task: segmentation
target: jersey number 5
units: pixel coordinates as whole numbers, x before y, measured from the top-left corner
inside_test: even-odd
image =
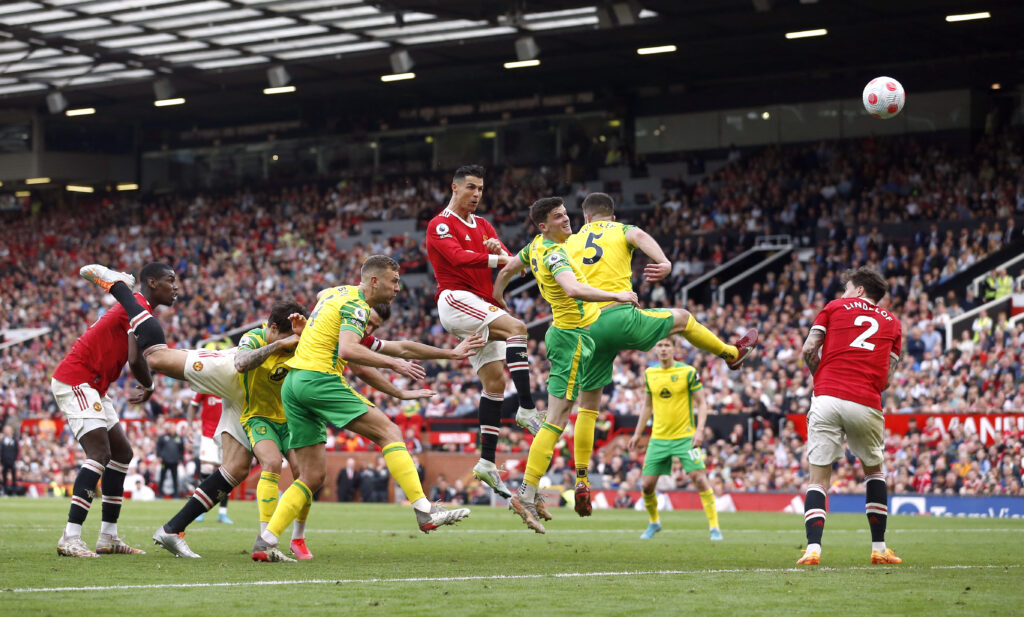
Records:
[[[584,248],[592,248],[595,252],[592,257],[584,257],[581,262],[585,265],[592,265],[598,262],[603,256],[603,248],[595,243],[597,239],[601,238],[603,234],[595,233],[589,233]]]
[[[877,332],[879,328],[878,322],[872,317],[862,315],[855,318],[854,323],[855,326],[861,326],[866,324],[867,328],[856,338],[850,344],[850,346],[870,351],[875,350],[875,344],[868,342],[867,339]]]

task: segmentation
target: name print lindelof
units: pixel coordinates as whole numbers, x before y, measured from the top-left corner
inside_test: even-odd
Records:
[[[892,321],[894,317],[884,309],[881,308],[873,304],[860,301],[855,301],[843,306],[847,311],[855,308],[876,313],[880,315],[888,321]]]

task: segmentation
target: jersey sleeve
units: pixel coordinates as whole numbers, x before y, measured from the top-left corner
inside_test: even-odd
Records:
[[[817,329],[823,333],[827,332],[830,312],[830,305],[826,305],[819,313],[815,319],[814,323],[811,328],[811,330]]]
[[[645,369],[644,378],[644,384],[646,393],[650,394],[652,392],[650,387],[649,378],[648,372]]]
[[[339,308],[340,328],[341,332],[347,330],[357,333],[361,340],[364,336],[365,327],[368,319],[368,309],[357,299],[353,299],[343,303]]]
[[[550,251],[544,259],[544,264],[553,277],[565,270],[572,271],[571,263],[568,255],[563,248],[559,247]]]
[[[691,369],[689,373],[688,381],[689,391],[694,392],[702,389],[703,385],[701,380],[695,369]]]
[[[191,401],[191,404],[198,407],[202,407],[204,400],[207,395],[200,393],[195,393]]]
[[[263,329],[259,328],[248,331],[240,340],[238,347],[240,349],[250,349],[248,350],[258,349],[266,345],[263,335]]]
[[[529,251],[530,245],[528,245],[518,252],[518,258],[523,264],[528,266],[530,264]]]
[[[434,219],[428,225],[426,241],[436,249],[454,267],[476,267],[485,268],[489,267],[488,252],[477,252],[464,249],[454,237],[449,224],[442,219]]]

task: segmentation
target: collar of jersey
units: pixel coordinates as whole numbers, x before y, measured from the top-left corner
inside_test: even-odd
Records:
[[[469,227],[474,228],[476,227],[475,216],[473,213],[470,213],[470,220],[468,221],[464,219],[451,209],[446,207],[445,211],[449,213],[453,216],[461,221]]]

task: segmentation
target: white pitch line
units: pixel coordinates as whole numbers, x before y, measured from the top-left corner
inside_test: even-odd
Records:
[[[82,591],[124,591],[146,589],[168,589],[228,587],[261,585],[266,586],[295,585],[312,585],[422,583],[441,583],[515,579],[522,580],[560,578],[627,577],[644,576],[684,576],[713,574],[780,573],[802,573],[871,570],[879,570],[878,566],[854,566],[845,568],[771,568],[682,570],[626,571],[546,573],[511,575],[507,574],[468,576],[352,579],[313,579],[195,583],[179,583],[109,586],[33,588],[0,589],[0,593],[44,593]],[[1023,564],[1002,565],[943,565],[923,567],[901,566],[899,570],[993,569],[1020,568]]]
[[[320,529],[308,527],[310,534],[402,534],[406,533],[415,534],[414,528],[393,529],[356,529],[352,528],[340,529]],[[631,529],[552,529],[555,534],[634,534],[639,532],[641,528]],[[187,529],[187,533],[239,533],[252,534],[254,530],[243,526],[227,527],[194,526]],[[771,534],[784,533],[805,534],[804,528],[780,529],[735,529],[725,528],[722,533],[731,534]],[[528,530],[524,527],[503,529],[482,529],[456,528],[450,532],[458,534],[496,534],[517,533]],[[981,528],[959,529],[954,533],[1024,533],[1024,527],[1009,528]],[[912,534],[949,533],[949,529],[893,529],[889,528],[886,534]],[[53,532],[53,527],[28,527],[12,524],[0,524],[0,529],[15,529],[34,532]],[[706,529],[680,528],[676,529],[663,529],[660,534],[688,533],[706,533]],[[869,529],[830,529],[827,534],[867,534]],[[152,531],[153,527],[121,524],[119,530]]]

